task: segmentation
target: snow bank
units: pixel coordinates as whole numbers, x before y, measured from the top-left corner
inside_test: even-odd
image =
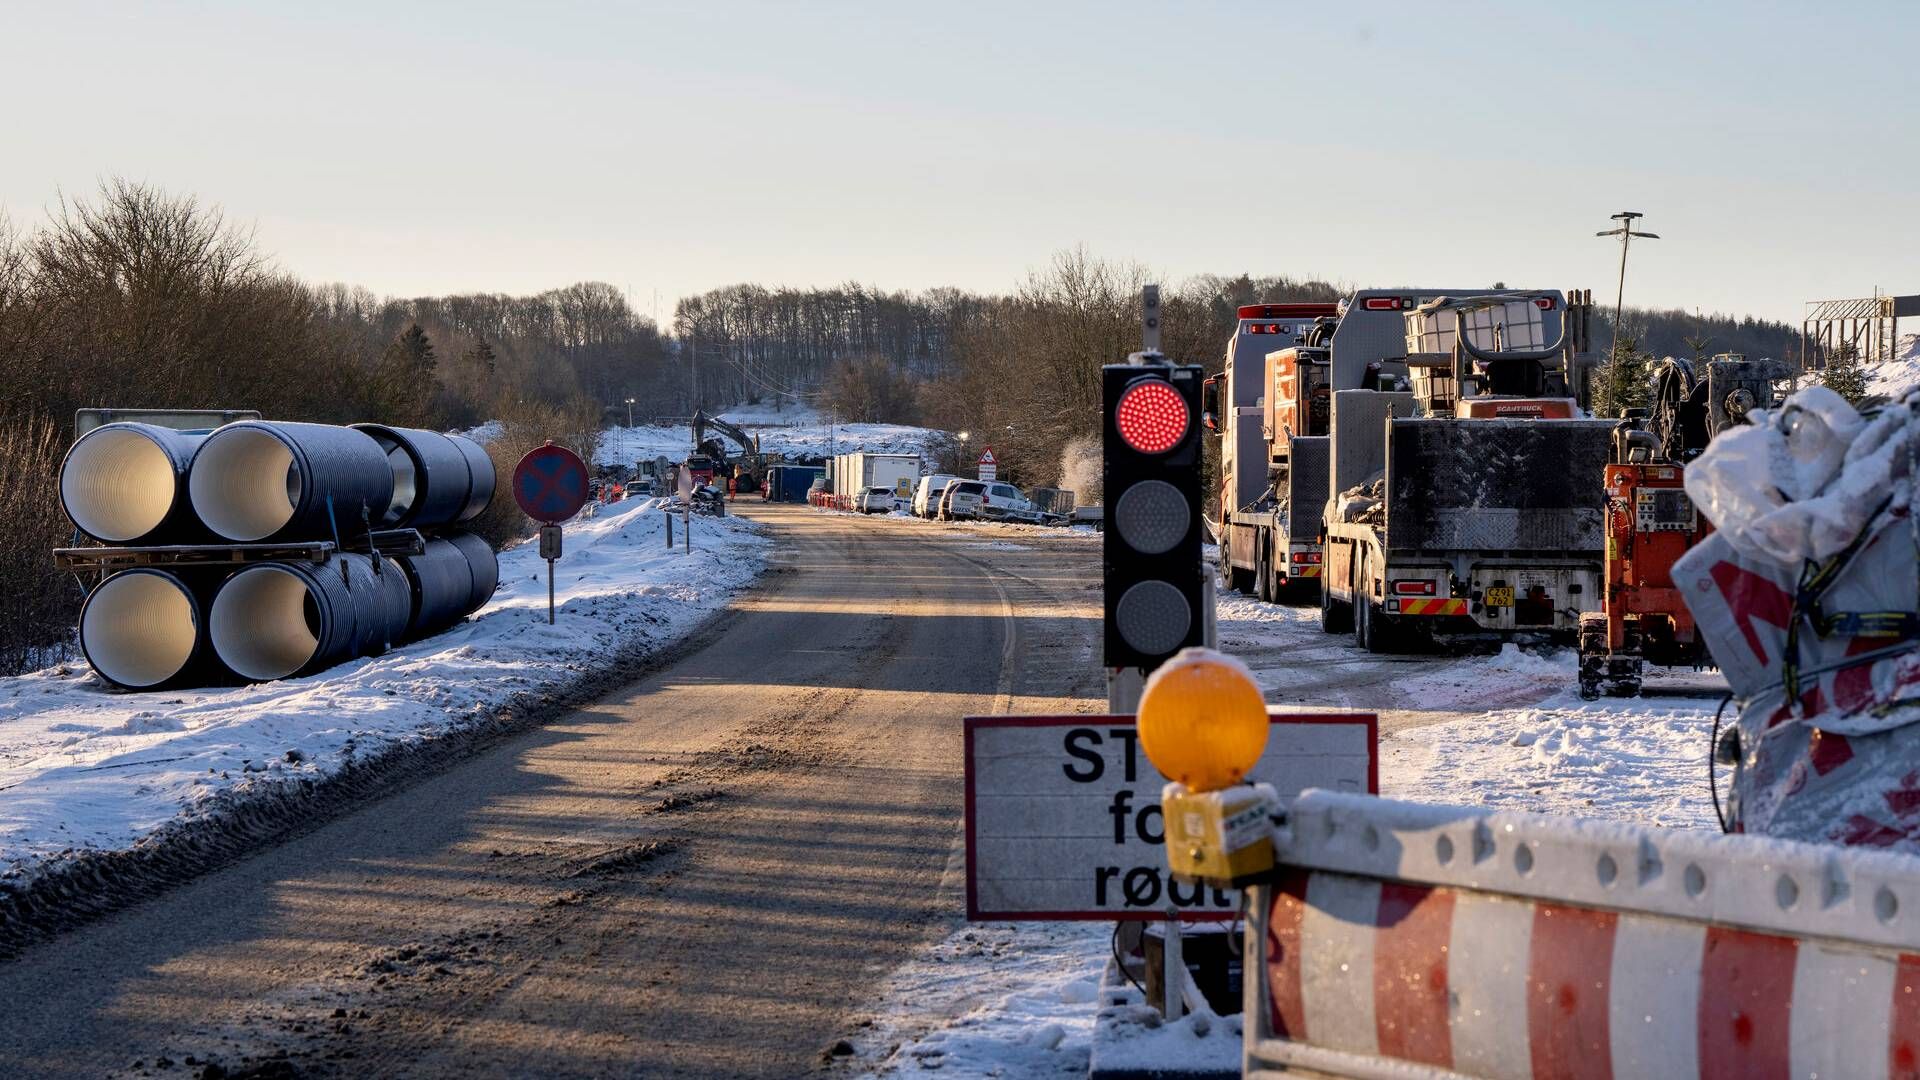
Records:
[[[0,882],[15,884],[61,853],[127,849],[163,826],[201,821],[231,800],[330,775],[353,761],[464,730],[516,695],[559,690],[607,658],[658,647],[683,635],[760,572],[767,540],[740,518],[704,518],[695,524],[693,555],[665,549],[658,503],[635,500],[566,526],[566,554],[557,567],[558,624],[547,625],[545,565],[531,543],[500,556],[501,586],[491,601],[462,626],[380,657],[346,664],[310,677],[229,689],[150,694],[114,693],[82,664],[0,680],[0,867]]]
[[[891,975],[883,995],[892,1005],[860,1039],[867,1056],[878,1059],[869,1075],[979,1078],[1079,1075],[1087,1074],[1097,1003],[1099,974],[1110,950],[1111,926],[1064,923],[966,925]],[[927,1017],[943,1017],[940,1026],[925,1031]]]
[[[490,420],[471,428],[449,432],[449,434],[462,436],[482,446],[486,446],[501,437],[506,430],[502,421]]]
[[[1585,703],[1569,694],[1531,708],[1500,710],[1398,733],[1382,742],[1381,795],[1412,801],[1592,817],[1665,827],[1718,829],[1706,787],[1711,711],[1692,701],[1653,699]]]

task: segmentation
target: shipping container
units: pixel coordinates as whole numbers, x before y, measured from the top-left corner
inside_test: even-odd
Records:
[[[808,491],[814,481],[825,474],[826,468],[819,466],[776,465],[768,469],[764,496],[770,501],[791,502],[806,502]]]

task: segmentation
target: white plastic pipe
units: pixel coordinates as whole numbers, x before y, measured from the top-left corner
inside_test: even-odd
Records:
[[[114,574],[91,592],[81,612],[79,634],[83,653],[96,672],[109,681],[129,689],[146,689],[165,684],[186,672],[201,644],[202,608],[190,589],[174,574],[152,569],[133,569]]]

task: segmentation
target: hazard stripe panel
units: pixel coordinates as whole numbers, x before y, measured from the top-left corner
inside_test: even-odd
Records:
[[[1322,567],[1314,565],[1303,565],[1292,570],[1290,576],[1296,578],[1318,578],[1322,576]]]
[[[1255,1059],[1311,1064],[1311,1054],[1353,1055],[1448,1070],[1457,1075],[1522,1080],[1610,1080],[1635,1077],[1770,1078],[1915,1076],[1920,1067],[1920,958],[1893,950],[1692,922],[1664,915],[1610,911],[1466,890],[1294,868],[1263,894],[1266,917],[1259,965],[1270,1007],[1250,1047]]]
[[[1457,616],[1467,614],[1467,600],[1455,598],[1431,598],[1425,599],[1403,598],[1400,601],[1400,613],[1409,615]]]

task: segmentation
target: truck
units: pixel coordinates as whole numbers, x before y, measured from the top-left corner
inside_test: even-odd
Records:
[[[828,472],[829,484],[828,491],[836,508],[854,510],[854,502],[863,491],[875,487],[885,487],[893,491],[897,501],[910,501],[920,473],[920,459],[916,454],[884,454],[856,452],[835,456]]]
[[[1321,509],[1325,501],[1326,439],[1324,416],[1302,416],[1301,404],[1323,398],[1331,383],[1330,356],[1323,339],[1339,308],[1333,303],[1300,302],[1240,306],[1236,328],[1226,347],[1223,370],[1203,383],[1205,425],[1220,437],[1220,474],[1217,523],[1218,563],[1223,586],[1271,600],[1297,597],[1312,586],[1319,573]],[[1288,395],[1288,404],[1274,408],[1276,385]]]
[[[1366,348],[1341,351],[1341,326],[1332,337],[1333,390],[1321,600],[1322,630],[1352,633],[1368,652],[1392,651],[1415,629],[1434,639],[1507,640],[1523,636],[1575,637],[1583,614],[1602,608],[1604,471],[1615,423],[1583,416],[1589,299],[1576,290],[1572,306],[1557,289],[1437,294],[1406,290],[1397,295],[1355,297],[1362,311],[1395,313],[1404,327],[1401,347],[1389,355],[1375,333]],[[1343,378],[1374,385],[1357,389],[1339,388]]]
[[[1324,557],[1324,509],[1329,497],[1331,394],[1344,390],[1391,390],[1407,384],[1404,313],[1439,296],[1475,295],[1477,289],[1360,289],[1338,303],[1292,302],[1239,307],[1237,329],[1227,345],[1224,368],[1203,386],[1206,425],[1221,437],[1217,522],[1218,562],[1222,585],[1267,600],[1315,603]]]
[[[1578,686],[1581,697],[1634,696],[1640,692],[1645,665],[1704,667],[1713,662],[1671,573],[1676,562],[1713,532],[1711,524],[1697,512],[1684,488],[1685,468],[1720,433],[1745,423],[1754,409],[1773,409],[1779,396],[1774,384],[1789,373],[1773,363],[1728,353],[1697,363],[1668,357],[1652,371],[1650,408],[1632,413],[1615,431],[1605,472],[1606,517],[1604,610],[1583,614],[1580,625]]]

